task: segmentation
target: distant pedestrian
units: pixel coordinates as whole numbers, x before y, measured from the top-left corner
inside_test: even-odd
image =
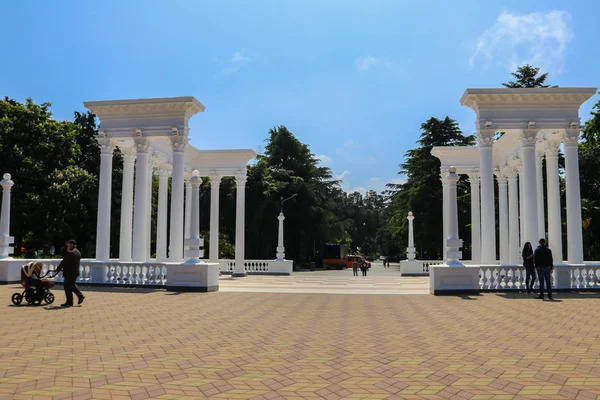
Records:
[[[358,262],[356,258],[354,258],[352,265],[353,272],[353,276],[358,276],[358,270],[359,266]]]
[[[64,284],[64,289],[66,297],[66,302],[60,306],[65,307],[69,307],[73,306],[73,292],[78,296],[78,304],[80,304],[84,301],[85,297],[76,285],[76,280],[80,273],[80,264],[81,254],[76,247],[76,243],[74,240],[70,240],[65,243],[66,249],[64,253],[63,259],[56,269],[56,272],[63,271]]]
[[[523,265],[525,267],[526,275],[526,285],[527,293],[532,293],[534,285],[536,279],[536,275],[534,263],[534,253],[530,242],[526,242],[524,246],[522,251]]]
[[[368,264],[367,263],[363,261],[361,265],[362,276],[367,276],[368,266]]]
[[[534,253],[534,262],[537,269],[540,289],[540,294],[538,298],[543,300],[544,298],[543,294],[544,290],[544,286],[546,286],[549,300],[553,300],[552,296],[551,277],[553,266],[553,259],[551,250],[546,245],[545,239],[539,239],[539,245]]]

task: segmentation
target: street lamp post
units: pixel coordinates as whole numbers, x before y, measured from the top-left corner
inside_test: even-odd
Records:
[[[279,223],[278,243],[276,255],[276,261],[283,261],[285,258],[284,235],[284,228],[283,224],[285,219],[283,212],[283,203],[297,196],[297,194],[295,194],[285,199],[281,196],[280,203],[280,213],[278,217]]]

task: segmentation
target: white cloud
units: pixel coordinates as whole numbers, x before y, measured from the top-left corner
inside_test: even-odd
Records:
[[[338,177],[337,175],[337,180],[338,180],[342,181],[345,177],[349,175],[351,173],[347,170],[344,170]]]
[[[565,11],[550,11],[548,12],[536,12],[524,15],[513,14],[508,12],[502,12],[494,24],[479,36],[477,43],[469,62],[472,69],[478,59],[483,58],[485,64],[493,62],[502,66],[513,72],[517,67],[528,63],[536,67],[540,67],[545,72],[549,71],[560,74],[563,65],[567,46],[574,36],[570,25],[571,15]]]
[[[407,182],[407,178],[394,178],[388,183],[395,184],[403,184]]]
[[[365,57],[361,57],[355,60],[355,64],[356,68],[360,71],[367,71],[373,68],[378,67],[382,67],[386,69],[391,70],[394,65],[388,57],[377,57],[369,55]]]
[[[318,155],[316,155],[316,158],[320,160],[320,164],[323,165],[332,165],[333,163],[333,159],[329,156],[322,154]]]
[[[214,60],[223,67],[218,73],[218,75],[225,75],[235,73],[239,71],[243,67],[255,59],[245,51],[235,51],[227,60],[223,61],[219,59]]]

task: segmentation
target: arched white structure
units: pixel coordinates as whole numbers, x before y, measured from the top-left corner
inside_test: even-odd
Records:
[[[158,213],[157,224],[157,260],[177,263],[184,261],[184,239],[191,239],[189,215],[193,214],[190,178],[192,170],[197,170],[200,176],[210,178],[212,184],[210,225],[211,239],[211,261],[218,262],[218,241],[219,233],[218,220],[219,184],[224,176],[235,176],[237,185],[236,236],[236,266],[235,275],[244,276],[244,233],[246,164],[257,155],[252,149],[210,151],[197,149],[189,144],[189,121],[192,116],[205,110],[204,106],[193,97],[164,98],[84,102],[85,106],[100,118],[101,123],[97,139],[101,148],[101,167],[99,195],[96,256],[97,261],[109,261],[110,244],[111,179],[113,149],[118,145],[124,156],[123,185],[121,196],[121,219],[119,253],[119,261],[145,262],[150,260],[150,229],[151,189],[152,175],[155,171],[159,177]],[[167,211],[169,174],[171,178],[171,208]],[[188,194],[184,194],[186,185]]]
[[[547,236],[557,265],[563,263],[560,196],[558,165],[558,152],[562,143],[564,149],[566,178],[567,260],[568,265],[583,265],[583,252],[578,157],[578,142],[580,131],[579,107],[596,93],[597,88],[528,88],[524,89],[467,89],[461,99],[461,104],[472,108],[477,116],[476,122],[478,146],[470,147],[435,147],[431,153],[440,159],[442,182],[444,186],[449,166],[457,167],[457,173],[469,175],[473,191],[481,190],[472,194],[473,247],[474,263],[488,265],[497,263],[494,175],[498,184],[500,264],[520,264],[520,249],[525,242],[529,241],[535,246],[540,238]],[[544,193],[542,165],[545,155],[547,168],[547,193]],[[444,219],[448,218],[448,197],[444,195]],[[450,232],[444,232],[444,238],[450,237]],[[547,232],[545,226],[546,212],[548,221]]]

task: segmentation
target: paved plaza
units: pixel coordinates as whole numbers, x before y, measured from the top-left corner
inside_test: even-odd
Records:
[[[10,297],[18,285],[0,285],[0,297],[5,300],[0,315],[0,398],[12,399],[89,398],[105,399],[148,398],[171,399],[215,398],[234,399],[341,399],[600,399],[600,323],[596,317],[598,296],[591,294],[558,295],[555,302],[535,300],[523,294],[487,294],[469,297],[439,297],[428,295],[389,295],[394,291],[379,284],[387,279],[398,280],[397,271],[378,271],[369,278],[352,278],[348,271],[300,273],[288,278],[252,277],[241,279],[221,278],[222,291],[214,293],[175,293],[162,290],[111,288],[84,288],[87,298],[83,306],[64,310],[56,306],[65,299],[60,287],[54,289],[58,301],[51,306],[10,306]],[[286,293],[286,290],[305,290],[309,293]],[[336,294],[335,290],[348,290],[350,294]],[[361,293],[380,289],[381,294]],[[282,293],[268,293],[277,286]],[[362,285],[351,283],[352,279],[362,280]],[[251,285],[252,293],[241,291]],[[257,280],[263,280],[263,293]]]

